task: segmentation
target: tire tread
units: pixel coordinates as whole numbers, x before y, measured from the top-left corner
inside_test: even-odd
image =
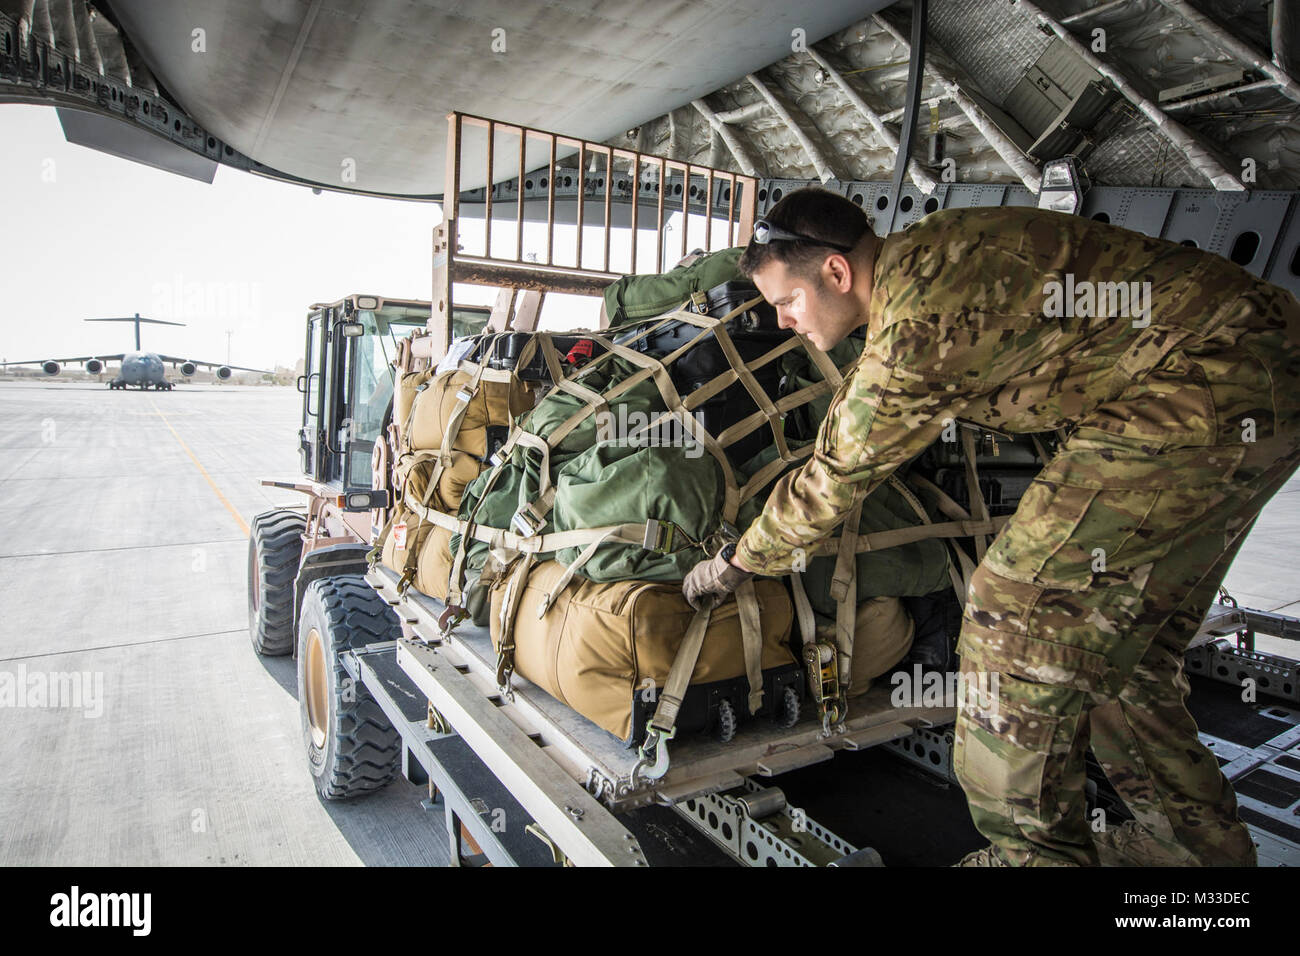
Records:
[[[403,741],[366,687],[361,682],[354,685],[352,702],[343,701],[340,688],[347,673],[337,659],[340,652],[362,648],[369,644],[394,640],[401,635],[400,625],[394,612],[364,580],[361,575],[354,574],[318,579],[308,586],[303,603],[318,602],[323,612],[328,633],[321,635],[326,642],[326,652],[335,659],[334,702],[338,718],[333,750],[333,765],[325,767],[317,779],[317,789],[326,800],[341,800],[363,795],[383,788],[398,775]]]
[[[292,651],[294,644],[293,621],[294,583],[301,559],[302,547],[301,536],[306,524],[305,514],[289,509],[276,509],[255,516],[250,529],[250,549],[256,548],[258,557],[257,582],[253,582],[251,566],[249,586],[250,638],[256,651],[263,656],[284,656]],[[255,586],[260,589],[260,612],[252,611],[251,589]]]

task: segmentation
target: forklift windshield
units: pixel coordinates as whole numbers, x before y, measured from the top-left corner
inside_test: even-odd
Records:
[[[345,404],[350,425],[345,422],[344,447],[346,451],[345,487],[349,489],[370,488],[372,484],[371,457],[374,445],[378,438],[394,392],[394,372],[392,362],[401,339],[409,336],[413,330],[424,328],[429,318],[429,307],[412,304],[385,303],[378,309],[357,311],[349,320],[361,324],[364,329],[363,335],[350,337],[351,349],[348,365],[350,373],[347,377]]]
[[[381,431],[393,396],[395,384],[393,362],[401,339],[426,326],[430,316],[430,306],[424,303],[384,301],[378,309],[358,309],[348,320],[363,325],[363,334],[346,338],[350,345],[345,383],[343,431],[341,446],[345,451],[344,485],[349,491],[372,488],[372,452]],[[482,332],[491,312],[484,307],[455,307],[452,320],[459,336]]]

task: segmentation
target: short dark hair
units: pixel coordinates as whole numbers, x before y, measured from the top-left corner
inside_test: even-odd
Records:
[[[819,187],[806,187],[793,191],[778,201],[762,218],[782,229],[839,246],[854,247],[869,231],[874,235],[872,220],[861,208],[843,196]],[[751,238],[739,262],[739,269],[748,277],[771,262],[782,262],[792,272],[805,276],[813,275],[828,255],[838,251],[833,245],[812,242],[775,240],[762,245]]]

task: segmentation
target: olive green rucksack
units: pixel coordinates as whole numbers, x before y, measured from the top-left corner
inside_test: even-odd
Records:
[[[815,438],[820,424],[827,416],[834,392],[828,392],[794,408],[786,415],[785,426],[787,438],[797,441],[807,441]],[[782,372],[785,377],[781,395],[788,395],[822,381],[824,377],[819,369],[804,350],[796,349],[782,357]],[[851,335],[825,353],[846,378],[865,348],[865,338]]]
[[[724,482],[718,463],[702,446],[685,440],[681,429],[659,427],[636,432],[637,424],[646,425],[665,410],[657,386],[648,378],[616,395],[610,392],[639,370],[635,365],[614,356],[578,379],[584,387],[606,396],[614,431],[613,438],[598,442],[595,415],[589,415],[548,450],[548,475],[555,492],[551,509],[535,508],[541,487],[542,454],[536,447],[516,441],[506,460],[478,477],[466,490],[458,516],[482,529],[502,529],[521,536],[581,531],[627,525],[646,526],[634,541],[613,538],[535,554],[538,561],[556,560],[590,580],[603,582],[621,580],[680,581],[691,568],[719,546]],[[518,422],[519,431],[554,442],[558,429],[587,406],[582,398],[556,389]],[[461,535],[451,536],[451,559],[465,546],[464,567],[467,586],[485,565],[490,545],[476,538],[464,546]]]
[[[608,286],[604,293],[604,307],[611,326],[661,315],[687,302],[694,293],[703,292],[742,276],[737,266],[744,247],[738,247],[703,254],[687,265],[677,267],[662,275],[627,275]]]
[[[592,581],[603,582],[632,579],[646,581],[681,581],[695,564],[711,556],[706,547],[720,530],[724,487],[718,462],[699,444],[653,445],[638,447],[629,443],[603,442],[567,462],[559,471],[553,518],[556,532],[657,521],[652,550],[635,544],[614,542],[602,544],[584,561],[577,572]],[[568,566],[581,559],[583,547],[558,549],[555,559]]]
[[[554,530],[552,515],[545,515],[540,527],[530,529],[514,524],[515,515],[534,500],[541,484],[541,455],[536,449],[525,445],[516,445],[503,463],[483,473],[467,488],[458,516],[485,527],[508,529],[521,534],[529,532],[544,534]],[[548,439],[575,414],[588,407],[582,398],[556,388],[542,398],[532,410],[519,419],[518,429],[543,439]],[[662,399],[652,379],[647,379],[609,400],[610,413],[615,422],[630,420],[634,414],[651,415],[664,410]],[[597,425],[594,415],[588,415],[549,451],[549,478],[554,481],[564,463],[597,445]],[[634,374],[638,368],[614,356],[576,378],[586,388],[603,394]],[[482,569],[488,547],[485,542],[476,540],[469,544],[465,560],[467,568]],[[460,546],[460,535],[454,535],[451,542],[453,559]],[[538,560],[550,560],[555,556],[550,552],[538,556]]]

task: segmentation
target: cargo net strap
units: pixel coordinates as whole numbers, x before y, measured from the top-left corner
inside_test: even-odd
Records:
[[[555,388],[579,399],[583,406],[543,438],[515,426],[497,455],[498,464],[485,492],[490,489],[516,446],[540,458],[536,490],[521,482],[519,507],[508,529],[479,525],[474,511],[463,519],[429,507],[430,491],[418,498],[408,492],[403,501],[414,514],[465,538],[483,541],[498,556],[544,553],[567,547],[585,548],[570,570],[569,579],[596,550],[586,546],[609,541],[661,549],[665,532],[675,531],[656,521],[548,534],[540,533],[555,502],[549,464],[551,452],[578,427],[593,416],[598,441],[614,438],[610,402],[647,380],[653,380],[666,410],[622,438],[631,441],[672,419],[718,463],[724,486],[723,522],[734,527],[740,506],[763,489],[786,467],[809,456],[811,447],[791,451],[785,441],[782,415],[837,387],[843,379],[828,357],[795,336],[746,364],[726,331],[727,324],[760,301],[754,298],[719,319],[679,309],[648,324],[624,344],[597,333],[587,335],[606,351],[582,368],[567,374],[550,335],[542,331],[530,337],[515,364],[528,364],[539,350]],[[753,371],[802,345],[825,379],[773,402],[754,378]],[[670,377],[670,365],[712,334],[731,367],[683,399]],[[693,410],[739,380],[759,409],[715,438],[696,419]],[[765,424],[771,429],[780,456],[740,486],[724,449]],[[696,335],[662,359],[649,356],[629,346],[676,321],[696,326]],[[617,355],[639,369],[601,394],[583,383],[583,378]],[[486,368],[492,348],[489,342],[481,362],[458,361],[456,368],[478,379],[509,379],[514,373]],[[408,452],[401,464],[407,473],[419,462],[437,457],[440,474],[455,436],[449,426],[439,452]],[[461,600],[466,548],[460,548],[452,569],[448,602]]]
[[[610,403],[647,380],[653,380],[666,410],[620,438],[630,441],[672,419],[716,460],[724,485],[722,521],[734,531],[739,508],[791,466],[812,456],[813,442],[791,451],[784,435],[783,415],[841,387],[843,376],[827,355],[797,334],[746,363],[727,332],[727,325],[762,300],[754,298],[719,318],[679,309],[652,321],[621,343],[602,333],[583,333],[604,351],[581,368],[568,372],[548,332],[531,335],[515,365],[526,365],[539,351],[555,388],[580,400],[583,406],[544,437],[514,426],[497,456],[479,502],[464,519],[429,507],[430,490],[418,501],[408,492],[403,501],[415,515],[463,538],[451,568],[447,603],[453,607],[462,603],[468,539],[488,544],[490,577],[510,576],[500,611],[505,634],[511,633],[522,587],[521,568],[531,567],[536,555],[574,547],[582,550],[538,608],[539,617],[603,543],[637,544],[649,549],[661,548],[664,529],[656,520],[542,534],[556,496],[550,473],[551,453],[578,427],[594,416],[597,442],[614,438]],[[974,536],[981,557],[987,541],[1010,517],[991,519],[978,492],[973,441],[963,435],[963,449],[975,512],[973,516],[927,480],[915,478],[917,489],[933,498],[948,521],[936,522],[897,476],[890,479],[918,515],[918,525],[872,533],[857,531],[863,499],[858,499],[838,536],[825,538],[808,549],[809,556],[835,555],[832,594],[838,605],[834,642],[826,648],[842,681],[836,682],[837,709],[818,701],[824,725],[844,720],[856,617],[856,555],[934,538],[947,538],[961,575],[949,563],[953,586],[962,602],[974,565],[955,539]],[[509,528],[478,524],[475,516],[517,447],[538,461],[538,487],[520,482],[519,506]],[[757,381],[754,371],[801,346],[823,379],[773,400]],[[671,739],[681,695],[665,691],[651,723],[636,774],[654,779],[668,770],[666,742]],[[671,365],[712,335],[730,367],[682,398],[670,376]],[[742,587],[737,593],[752,713],[760,706],[762,693],[758,608],[752,587]],[[758,408],[714,437],[695,417],[694,410],[739,381]],[[740,484],[725,449],[763,426],[770,428],[778,456]],[[709,615],[703,611],[695,617],[671,668],[684,693],[697,661]],[[673,322],[694,326],[697,334],[662,358],[647,355],[632,346]],[[790,576],[802,641],[819,661],[815,621],[798,575]],[[583,379],[616,356],[638,369],[601,393],[583,384]],[[455,367],[479,380],[510,380],[515,373],[486,368],[492,349],[489,341],[480,362],[460,360]],[[497,673],[507,684],[513,668],[513,641],[502,640]],[[412,462],[438,456],[440,473],[455,437],[449,424],[438,453],[414,452]],[[711,551],[713,542],[690,542]]]
[[[609,403],[647,380],[653,380],[666,410],[620,438],[630,441],[673,420],[716,460],[724,483],[723,521],[733,525],[741,505],[758,493],[788,466],[811,455],[811,446],[791,451],[786,441],[782,421],[784,414],[838,388],[843,378],[827,355],[795,335],[746,364],[729,335],[725,326],[762,300],[755,298],[719,318],[680,309],[651,322],[621,344],[600,333],[585,334],[605,351],[582,368],[566,376],[559,355],[548,333],[538,332],[530,339],[519,361],[531,360],[534,348],[540,350],[555,388],[579,398],[585,405],[543,438],[515,427],[498,454],[502,461],[520,444],[545,456],[588,419],[594,417],[598,441],[614,438]],[[752,372],[802,346],[823,376],[823,380],[773,401],[756,380]],[[670,378],[671,365],[710,336],[715,338],[730,367],[683,398]],[[713,437],[694,416],[695,409],[739,381],[756,404],[758,410]],[[770,429],[779,455],[741,486],[724,449],[765,425]],[[659,359],[630,346],[670,324],[683,322],[697,328],[697,333],[676,349]],[[582,379],[616,356],[638,367],[636,372],[601,393],[582,385]],[[537,498],[528,500],[519,529],[542,526],[554,500],[539,487]],[[480,528],[475,536],[487,542],[492,529]],[[474,365],[462,362],[462,368],[472,372]],[[542,468],[542,482],[550,480]]]
[[[707,607],[697,611],[692,618],[672,663],[655,711],[647,725],[646,735],[638,750],[638,759],[630,774],[630,785],[635,788],[642,780],[653,782],[663,778],[670,766],[668,743],[674,738],[676,730],[675,722],[703,646],[712,611]],[[743,651],[750,692],[749,701],[751,713],[758,708],[762,695],[761,660],[761,633],[757,604],[752,581],[746,581],[737,590],[735,598],[740,612]]]
[[[491,344],[480,362],[460,360],[455,369],[472,375],[472,384],[462,388],[439,450],[405,451],[397,466],[405,478],[416,463],[437,458],[437,469],[420,499],[407,493],[404,504],[419,517],[464,537],[486,542],[492,549],[518,553],[541,553],[603,541],[652,545],[663,529],[656,521],[545,534],[540,533],[555,502],[549,464],[551,451],[588,418],[595,417],[597,442],[614,438],[609,403],[646,380],[653,379],[667,410],[622,438],[631,440],[673,419],[717,461],[724,483],[723,521],[733,526],[740,506],[760,492],[791,465],[812,456],[812,444],[791,451],[786,442],[781,420],[786,413],[839,388],[843,377],[827,355],[797,335],[745,364],[725,328],[728,323],[761,300],[753,299],[719,318],[682,310],[672,312],[651,323],[622,345],[597,332],[586,335],[607,351],[568,376],[549,333],[539,332],[530,337],[516,364],[526,364],[540,350],[555,388],[580,399],[585,405],[543,438],[515,426],[500,450],[489,489],[515,447],[527,448],[539,456],[539,486],[535,491],[521,484],[519,509],[511,528],[493,528],[476,523],[473,513],[465,519],[428,507],[440,473],[447,466],[463,415],[481,381],[514,381],[515,372],[488,368]],[[974,517],[936,487],[919,477],[909,478],[934,497],[950,521],[935,523],[913,502],[921,525],[866,534],[853,533],[852,551],[858,553],[881,550],[932,538],[975,537],[981,555],[988,535],[995,534],[1008,518],[989,518],[974,473],[973,433],[963,428],[963,450],[976,513]],[[772,362],[801,346],[824,379],[772,401],[753,377],[753,370]],[[669,366],[712,334],[732,367],[682,398],[670,377]],[[692,411],[739,380],[759,409],[716,436],[709,435]],[[740,485],[724,449],[765,424],[771,429],[778,455]],[[628,346],[673,322],[686,322],[700,330],[690,340],[659,360]],[[641,369],[601,393],[585,386],[579,380],[616,355]],[[843,534],[820,541],[807,550],[810,556],[844,554]],[[409,433],[402,444],[409,449]]]
[[[935,523],[910,486],[894,474],[885,480],[896,490],[922,523],[916,526],[865,534],[858,532],[864,497],[857,497],[838,538],[824,541],[813,552],[836,555],[830,586],[830,596],[836,603],[834,643],[817,640],[816,619],[799,571],[789,576],[800,637],[811,690],[826,734],[847,717],[855,638],[857,599],[856,555],[935,537],[945,537],[953,558],[948,564],[948,573],[955,593],[964,610],[966,593],[976,565],[956,542],[956,538],[994,533],[1010,520],[1010,515],[990,519],[985,509],[981,518],[973,519],[958,503],[931,482],[918,476],[913,477],[916,487],[934,498],[940,511],[954,519],[946,522]],[[964,447],[969,475],[974,476],[974,445]]]

